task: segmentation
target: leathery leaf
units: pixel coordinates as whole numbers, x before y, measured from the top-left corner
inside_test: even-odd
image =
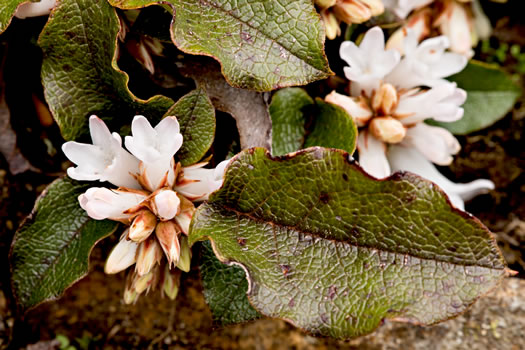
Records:
[[[370,333],[386,318],[424,324],[432,324],[458,315],[483,294],[495,287],[508,272],[494,239],[486,227],[473,217],[452,207],[445,194],[435,184],[409,173],[397,173],[384,180],[372,179],[342,151],[317,147],[273,159],[265,149],[249,149],[233,158],[228,167],[222,188],[211,196],[208,202],[199,207],[192,221],[190,243],[210,238],[215,253],[221,262],[236,262],[246,270],[249,287],[247,295],[253,307],[264,315],[284,319],[311,333],[341,338],[351,338]]]
[[[123,9],[139,8],[156,4],[169,4],[173,9],[174,16],[171,31],[173,41],[178,48],[188,53],[214,57],[221,63],[224,76],[235,87],[266,91],[292,85],[303,85],[316,80],[325,78],[331,74],[324,51],[324,29],[311,0],[198,0],[110,0],[111,4]]]

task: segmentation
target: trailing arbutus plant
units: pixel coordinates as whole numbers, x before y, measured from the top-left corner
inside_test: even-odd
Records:
[[[490,231],[476,218],[464,211],[464,202],[495,187],[487,178],[460,185],[448,179],[433,165],[448,166],[461,146],[455,135],[477,131],[499,120],[512,106],[520,92],[511,79],[497,68],[469,60],[471,45],[460,50],[453,25],[441,19],[441,35],[433,37],[415,24],[401,26],[390,41],[384,39],[388,31],[361,23],[386,11],[415,18],[434,5],[429,0],[417,8],[404,9],[390,1],[230,0],[64,0],[35,2],[8,0],[0,6],[0,31],[5,31],[12,21],[21,26],[26,17],[49,15],[37,41],[43,56],[41,76],[45,100],[64,140],[61,150],[71,163],[66,173],[48,186],[36,202],[34,209],[17,231],[10,252],[11,284],[21,314],[45,301],[57,299],[71,286],[89,272],[89,254],[96,243],[112,234],[118,237],[104,264],[107,275],[127,273],[122,295],[128,305],[157,292],[177,303],[182,274],[198,267],[204,288],[204,294],[216,322],[224,325],[265,317],[280,318],[312,334],[349,340],[372,332],[385,319],[430,325],[456,317],[511,274]],[[137,72],[148,78],[148,87],[157,86],[155,92],[130,89]],[[219,132],[220,116],[227,112],[236,120],[237,129]],[[341,40],[339,53],[325,52],[325,40]],[[337,36],[344,23],[353,23],[354,35]],[[124,57],[132,58],[135,72],[119,67]],[[448,4],[463,11],[466,4]]]

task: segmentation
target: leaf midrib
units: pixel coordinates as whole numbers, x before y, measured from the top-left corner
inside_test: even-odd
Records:
[[[409,252],[405,252],[403,253],[376,247],[365,245],[359,245],[348,241],[335,238],[327,238],[316,233],[304,231],[299,229],[295,226],[286,225],[265,219],[256,217],[247,213],[238,210],[229,206],[216,203],[207,203],[215,211],[220,213],[222,209],[235,213],[240,221],[240,217],[244,217],[258,224],[263,223],[282,228],[293,232],[300,233],[306,236],[309,236],[315,239],[320,239],[345,244],[361,249],[373,250],[398,255],[408,256],[421,260],[439,262],[457,266],[486,268],[487,269],[504,271],[506,269],[503,265],[499,268],[492,266],[487,266],[479,264],[464,264],[457,262],[453,262],[442,260],[435,258],[421,257]]]

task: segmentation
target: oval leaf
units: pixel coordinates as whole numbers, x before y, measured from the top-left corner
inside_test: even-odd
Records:
[[[0,34],[4,32],[10,24],[13,17],[17,9],[21,4],[27,2],[31,2],[28,0],[2,0],[0,3]]]
[[[314,101],[303,88],[286,88],[278,91],[274,94],[269,109],[272,120],[272,155],[283,155],[304,148],[315,146],[343,149],[351,154],[355,151],[357,139],[357,128],[352,117],[342,108],[336,105],[325,102],[319,98]],[[313,120],[313,127],[307,131],[306,126],[311,119]]]
[[[357,137],[357,127],[354,122],[352,117],[342,108],[336,105],[325,102],[321,98],[316,98],[317,110],[315,118],[315,123],[312,131],[307,137],[305,141],[304,148],[315,146],[340,149],[346,151],[350,154],[354,153],[356,147]]]
[[[183,136],[183,143],[177,155],[183,166],[187,166],[195,163],[201,160],[213,143],[216,125],[215,114],[215,110],[204,89],[200,88],[185,95],[171,108],[166,112],[165,116],[176,116],[180,125],[180,131]]]
[[[118,224],[110,220],[99,221],[90,219],[85,212],[79,205],[77,197],[89,188],[90,184],[73,181],[67,178],[57,180],[48,186],[36,203],[32,213],[24,222],[16,233],[11,250],[10,257],[13,293],[20,308],[26,310],[35,306],[44,301],[58,298],[66,288],[87,274],[89,256],[93,246],[100,240],[114,232]]]
[[[260,314],[250,305],[246,295],[248,288],[248,284],[245,273],[241,267],[237,266],[228,266],[220,262],[214,254],[209,242],[204,242],[201,249],[200,270],[202,278],[205,299],[211,310],[215,322],[221,325],[225,325],[250,321],[259,318]]]
[[[229,165],[222,188],[211,196],[209,202],[199,207],[191,223],[190,242],[211,238],[215,253],[221,261],[241,263],[247,272],[249,281],[248,297],[253,306],[264,315],[282,318],[312,333],[341,338],[351,338],[371,332],[385,318],[430,324],[445,320],[462,312],[481,295],[493,288],[507,273],[503,259],[490,232],[475,218],[452,207],[443,192],[430,182],[410,173],[398,173],[382,181],[371,178],[342,151],[317,148],[312,148],[291,155],[273,158],[263,149],[251,149],[237,155]]]
[[[163,96],[156,96],[147,101],[136,98],[127,88],[129,77],[117,67],[115,54],[119,27],[119,20],[113,7],[103,0],[70,0],[59,2],[39,38],[39,42],[44,54],[42,69],[42,80],[45,91],[45,97],[65,139],[75,139],[88,132],[88,117],[93,113],[104,119],[114,129],[127,123],[137,114],[145,115],[149,120],[159,120],[173,104],[172,100]],[[116,118],[123,118],[120,122],[113,120]]]
[[[324,29],[311,0],[276,0],[272,1],[262,0],[204,0],[196,1],[174,0],[110,0],[111,4],[123,9],[132,9],[162,3],[169,3],[175,12],[172,24],[172,39],[179,49],[188,53],[211,56],[221,62],[223,74],[233,86],[261,91],[266,91],[292,85],[304,85],[315,80],[322,79],[332,74],[324,52]]]
[[[272,155],[283,155],[301,149],[304,143],[306,115],[306,109],[312,109],[314,101],[303,88],[286,88],[278,91],[273,95],[269,110],[272,121]]]
[[[455,134],[463,135],[480,130],[491,125],[505,116],[513,107],[521,92],[520,88],[514,83],[506,73],[496,66],[492,66],[481,62],[471,61],[466,68],[461,72],[449,78],[449,80],[456,82],[459,87],[467,91],[467,100],[463,106],[464,110],[464,114],[463,118],[455,122],[449,123],[431,121],[431,124],[440,126],[447,129]]]

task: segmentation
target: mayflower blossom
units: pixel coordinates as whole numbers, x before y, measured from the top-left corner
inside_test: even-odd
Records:
[[[76,166],[68,169],[68,175],[75,180],[94,180],[107,181],[119,187],[115,189],[99,187],[90,188],[78,197],[80,205],[91,218],[98,220],[108,219],[121,222],[128,226],[107,259],[104,271],[109,274],[118,273],[135,264],[135,269],[129,272],[124,294],[124,302],[134,303],[140,294],[160,284],[163,293],[174,299],[178,293],[180,270],[188,272],[190,268],[191,252],[186,238],[195,208],[193,202],[207,199],[209,194],[220,188],[227,161],[223,161],[214,169],[205,169],[206,162],[184,167],[175,161],[174,156],[181,146],[183,140],[176,117],[166,117],[153,128],[144,116],[136,116],[132,123],[132,136],[125,137],[125,144],[129,152],[122,148],[121,138],[117,133],[112,134],[101,119],[92,115],[89,122],[93,145],[67,141],[62,147],[65,154]]]
[[[24,19],[28,17],[35,17],[39,16],[48,15],[55,6],[56,4],[56,0],[41,0],[38,2],[29,2],[19,5],[15,14],[16,18]]]
[[[383,178],[398,170],[408,170],[434,181],[448,194],[453,204],[460,209],[464,208],[463,201],[493,188],[492,181],[480,180],[465,184],[454,184],[439,173],[432,163],[445,166],[451,163],[455,154],[461,149],[459,143],[453,135],[444,128],[428,125],[422,121],[429,119],[445,122],[457,121],[463,117],[463,108],[459,107],[466,101],[466,92],[443,78],[460,71],[465,67],[467,60],[464,56],[444,51],[449,47],[448,39],[444,36],[428,39],[417,45],[416,33],[409,31],[405,45],[405,55],[401,56],[396,50],[385,50],[383,31],[378,27],[374,27],[366,33],[359,47],[351,42],[344,42],[341,46],[340,55],[350,66],[344,69],[345,75],[350,81],[350,97],[333,91],[324,100],[342,106],[354,119],[359,128],[358,144],[359,162],[365,171],[378,178]]]
[[[473,55],[472,47],[476,45],[479,39],[485,39],[489,37],[492,30],[490,22],[484,13],[478,0],[384,0],[385,7],[396,14],[401,19],[406,19],[406,23],[389,38],[386,48],[395,48],[402,52],[404,48],[403,41],[409,28],[416,32],[419,41],[429,36],[434,28],[449,38],[451,51],[470,57]]]

